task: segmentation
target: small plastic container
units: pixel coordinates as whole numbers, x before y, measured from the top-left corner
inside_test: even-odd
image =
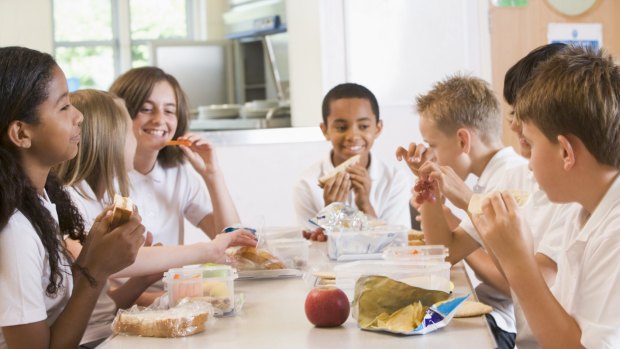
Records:
[[[234,310],[235,303],[234,296],[234,281],[237,277],[237,273],[235,269],[227,265],[217,265],[215,266],[197,266],[171,269],[164,274],[164,281],[168,294],[170,307],[176,306],[180,300],[186,297],[193,298],[204,298],[212,304],[217,314],[225,314]]]
[[[330,259],[341,261],[365,259],[381,259],[384,250],[391,247],[407,246],[408,242],[407,228],[402,226],[378,226],[371,229],[360,231],[333,231],[325,230],[328,237],[328,255]]]
[[[450,270],[451,264],[447,262],[432,263],[424,262],[400,261],[374,260],[358,261],[338,265],[334,267],[334,272],[336,276],[336,286],[342,289],[349,297],[353,297],[356,283],[359,278],[363,276],[372,275],[386,276],[392,279],[406,283],[412,286],[433,290],[437,290],[446,292],[450,292]]]
[[[424,245],[421,246],[388,247],[383,253],[383,259],[387,260],[406,261],[414,261],[434,263],[438,263],[445,262],[449,254],[448,248],[443,245]]]
[[[285,264],[287,268],[303,270],[307,267],[309,258],[309,250],[310,242],[302,238],[294,238],[292,239],[284,238],[267,240],[267,247],[273,254]]]

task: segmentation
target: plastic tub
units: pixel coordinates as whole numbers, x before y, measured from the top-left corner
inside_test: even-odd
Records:
[[[403,282],[413,286],[433,290],[437,290],[446,292],[450,292],[450,272],[451,264],[447,262],[432,263],[424,262],[400,261],[374,260],[367,261],[357,261],[338,265],[334,267],[334,272],[336,276],[336,286],[342,289],[352,300],[353,298],[356,281],[362,276],[375,275],[385,276],[395,280]]]
[[[402,226],[379,226],[368,230],[360,231],[327,231],[325,232],[328,237],[328,255],[330,259],[341,261],[363,259],[381,259],[383,251],[389,247],[407,246],[408,242],[407,228]]]
[[[445,262],[449,254],[448,249],[443,245],[425,245],[421,246],[388,247],[383,253],[383,259],[388,260],[407,261],[436,262],[438,263]]]
[[[295,269],[304,270],[308,264],[310,242],[302,238],[298,238],[290,239],[283,238],[279,239],[267,240],[267,246],[269,250],[287,266],[287,268]]]
[[[186,297],[195,298],[204,298],[211,302],[217,313],[221,313],[225,314],[234,310],[234,281],[237,277],[236,270],[229,266],[225,265],[219,266],[208,266],[177,268],[171,269],[164,274],[164,281],[169,299],[169,305],[172,307],[178,304],[180,300]]]

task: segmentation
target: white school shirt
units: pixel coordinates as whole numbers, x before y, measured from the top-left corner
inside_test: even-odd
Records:
[[[558,271],[556,281],[552,289],[553,294],[566,311],[575,318],[581,329],[581,344],[587,348],[620,348],[620,342],[620,232],[620,176],[612,184],[587,221],[583,224],[587,213],[582,209],[567,220],[565,227],[566,234],[563,243],[563,248],[558,260]]]
[[[386,224],[395,225],[411,226],[411,219],[409,209],[409,205],[411,182],[400,169],[394,166],[389,166],[376,157],[372,156],[368,170],[371,179],[370,202],[374,209],[378,219],[383,220]],[[298,224],[303,227],[307,227],[309,219],[314,218],[319,211],[324,208],[323,189],[318,186],[318,179],[334,169],[330,152],[329,156],[305,169],[294,188],[293,198]]]
[[[530,198],[524,206],[519,208],[519,215],[525,219],[531,232],[535,252],[544,254],[553,261],[557,262],[563,239],[565,234],[564,225],[571,212],[577,208],[577,204],[557,204],[550,202],[547,196],[540,188],[527,164],[523,164],[511,170],[507,175],[500,179],[495,190],[518,189],[524,190],[530,193]],[[528,324],[515,294],[513,293],[513,303],[516,326],[516,344],[519,349],[538,348],[539,346]],[[482,243],[477,232],[473,236],[481,245]]]
[[[132,189],[130,197],[137,207],[145,228],[153,234],[153,243],[161,243],[165,245],[182,245],[184,241],[184,217],[196,227],[205,216],[213,211],[212,205],[206,184],[201,176],[187,163],[169,168],[163,168],[158,161],[148,174],[144,175],[136,171],[129,172]]]
[[[111,324],[114,319],[117,308],[113,299],[107,294],[110,287],[110,281],[107,281],[100,294],[94,309],[89,320],[86,330],[81,340],[81,344],[90,342],[110,336],[112,333]],[[89,184],[83,181],[67,189],[75,206],[77,207],[84,221],[85,231],[89,232],[96,218],[111,201],[106,195],[100,203],[97,199]]]
[[[479,177],[477,182],[472,189],[476,193],[484,193],[496,190],[499,186],[501,179],[503,178],[520,166],[527,165],[527,160],[515,152],[512,147],[506,147],[497,152],[491,159]],[[494,319],[498,327],[507,332],[515,333],[516,329],[513,306],[511,297],[507,297],[493,287],[485,283],[481,283],[476,288],[476,293],[480,301],[493,307],[493,311],[490,314]],[[465,217],[461,222],[459,226],[461,228],[482,245],[474,226],[469,217]]]
[[[54,298],[46,295],[46,289],[49,283],[50,268],[47,253],[40,239],[30,221],[19,211],[15,211],[4,228],[0,232],[0,327],[27,324],[45,320],[50,327],[63,310],[69,300],[73,287],[72,273],[68,262],[61,254],[59,264],[63,278],[61,286]],[[58,222],[56,206],[48,200],[46,192],[44,197],[40,197],[42,204],[50,213],[56,222]],[[0,330],[0,348],[7,348],[1,329]]]

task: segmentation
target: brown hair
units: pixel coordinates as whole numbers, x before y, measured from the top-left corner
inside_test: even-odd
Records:
[[[517,115],[523,122],[532,122],[553,143],[557,142],[557,135],[573,135],[579,138],[599,163],[620,168],[620,109],[620,70],[611,57],[602,50],[574,46],[570,46],[539,66],[533,79],[528,82],[519,93],[515,109]]]
[[[80,146],[76,157],[57,166],[55,171],[64,184],[71,186],[85,180],[95,189],[102,181],[110,201],[117,192],[115,186],[117,182],[121,196],[129,196],[129,180],[124,158],[125,150],[126,135],[129,127],[122,106],[118,105],[115,100],[122,101],[118,97],[108,92],[90,89],[75,91],[70,96],[71,102],[84,116]],[[90,199],[97,200],[96,196]],[[88,197],[83,191],[84,196]]]
[[[131,69],[116,79],[109,90],[111,92],[124,99],[131,118],[134,119],[143,105],[150,95],[155,84],[162,81],[168,82],[172,87],[175,93],[177,106],[176,110],[177,116],[177,127],[173,139],[183,135],[187,132],[189,116],[189,108],[186,96],[178,82],[172,75],[165,73],[162,69],[155,67],[142,67]],[[172,167],[182,164],[184,161],[183,153],[179,147],[165,147],[159,151],[157,159],[161,166],[165,168]]]
[[[421,117],[426,117],[435,121],[439,129],[446,134],[450,134],[463,127],[477,131],[484,142],[494,141],[500,139],[501,121],[499,103],[497,98],[487,82],[479,78],[457,74],[436,83],[426,95],[420,95],[416,98],[417,110]]]

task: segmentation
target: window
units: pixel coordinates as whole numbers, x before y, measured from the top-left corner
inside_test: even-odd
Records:
[[[149,61],[149,52],[148,43],[152,40],[194,40],[193,12],[195,0],[52,0],[55,53],[55,58],[67,76],[70,90],[81,88],[96,88],[106,90],[117,76],[130,68],[147,65]]]

